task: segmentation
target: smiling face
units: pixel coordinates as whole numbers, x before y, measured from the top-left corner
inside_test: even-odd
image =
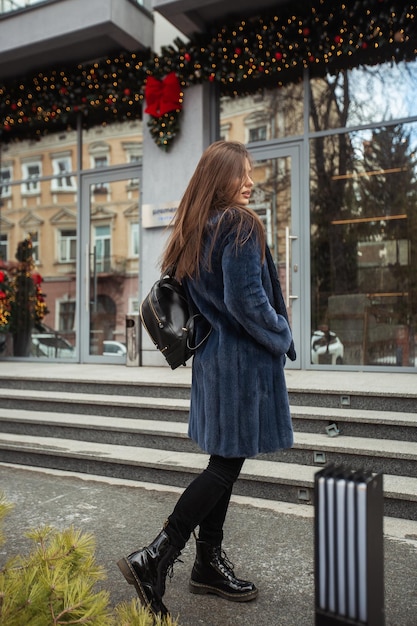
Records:
[[[245,170],[244,175],[239,187],[238,191],[233,199],[234,203],[242,205],[248,205],[250,200],[251,192],[254,183],[250,176],[252,170],[251,165],[248,159],[245,159]]]

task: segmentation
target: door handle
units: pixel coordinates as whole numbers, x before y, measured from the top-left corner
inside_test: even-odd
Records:
[[[292,242],[293,241],[298,239],[298,237],[294,235],[290,235],[290,230],[288,226],[285,229],[285,270],[286,292],[286,303],[287,309],[290,305],[292,300],[297,300],[299,296],[290,294],[290,250]]]
[[[90,295],[89,290],[90,286],[90,282],[89,278],[90,274],[90,267],[89,248],[89,244],[86,244],[85,255],[85,305],[86,313],[89,313],[89,305]]]

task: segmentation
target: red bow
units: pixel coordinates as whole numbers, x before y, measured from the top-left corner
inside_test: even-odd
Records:
[[[166,113],[177,109],[181,109],[180,99],[181,89],[179,81],[175,73],[171,71],[162,81],[150,76],[148,77],[145,89],[145,97],[147,106],[144,112],[154,117],[160,117]]]

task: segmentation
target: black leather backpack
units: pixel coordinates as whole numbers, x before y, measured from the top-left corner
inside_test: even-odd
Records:
[[[140,318],[143,325],[157,349],[163,354],[172,370],[187,363],[186,362],[208,337],[211,331],[211,326],[205,337],[198,344],[194,346],[194,323],[196,318],[202,315],[194,312],[183,287],[174,277],[173,271],[167,273],[154,283],[150,291],[140,306]]]

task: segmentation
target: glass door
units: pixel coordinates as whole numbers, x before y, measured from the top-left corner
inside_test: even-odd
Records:
[[[284,297],[287,307],[297,352],[297,360],[293,362],[287,361],[287,367],[300,368],[302,360],[301,307],[302,301],[300,265],[301,267],[302,235],[299,225],[300,219],[299,213],[301,205],[300,172],[300,150],[297,144],[286,147],[269,146],[258,148],[249,148],[254,161],[253,171],[254,189],[252,197],[252,207],[264,222],[269,246],[276,264]]]
[[[98,362],[125,363],[127,351],[126,340],[126,316],[137,313],[138,308],[139,260],[139,180],[137,171],[125,167],[107,171],[89,173],[82,176],[82,192],[81,261],[80,352],[81,362]]]

